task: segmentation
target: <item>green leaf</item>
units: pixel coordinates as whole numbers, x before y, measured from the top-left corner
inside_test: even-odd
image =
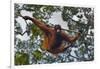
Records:
[[[25,53],[16,52],[15,55],[15,65],[28,65],[29,63],[29,55]]]
[[[33,52],[33,56],[34,56],[36,60],[41,60],[43,58],[43,54],[39,51],[37,50]]]

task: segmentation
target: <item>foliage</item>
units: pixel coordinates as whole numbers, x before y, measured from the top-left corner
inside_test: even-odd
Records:
[[[16,52],[15,57],[15,65],[28,65],[29,63],[29,58],[28,54],[24,53]]]
[[[33,56],[34,56],[36,60],[41,60],[43,56],[41,52],[37,50],[33,52]]]

